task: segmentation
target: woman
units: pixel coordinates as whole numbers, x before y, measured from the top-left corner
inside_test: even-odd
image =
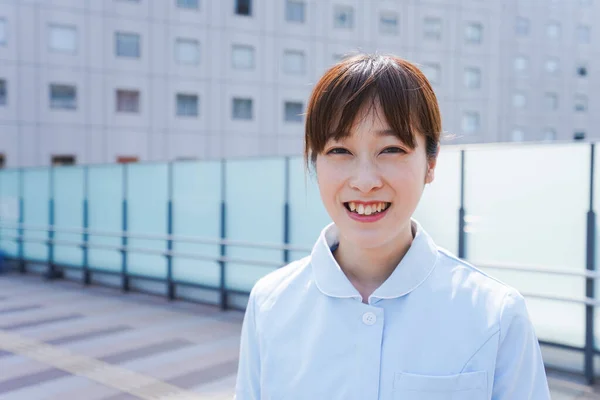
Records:
[[[393,56],[357,55],[334,66],[316,83],[306,113],[305,152],[306,166],[314,168],[323,203],[333,222],[322,231],[310,255],[263,277],[252,289],[243,324],[236,399],[401,400],[484,400],[550,399],[539,345],[522,296],[516,290],[487,275],[437,246],[423,229],[412,217],[426,184],[433,182],[442,127],[436,97],[426,78],[415,65]]]

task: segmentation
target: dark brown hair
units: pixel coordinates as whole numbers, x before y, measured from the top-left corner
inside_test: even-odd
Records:
[[[426,140],[426,153],[428,158],[436,157],[441,133],[441,119],[437,99],[432,88],[427,79],[417,66],[403,59],[389,55],[361,54],[346,59],[330,68],[317,83],[310,97],[306,114],[304,159],[307,167],[315,165],[317,155],[322,152],[329,139],[339,140],[349,135],[352,126],[361,108],[369,102],[371,108],[378,100],[386,120],[399,139],[407,146],[413,150],[416,146],[415,134],[422,134]]]

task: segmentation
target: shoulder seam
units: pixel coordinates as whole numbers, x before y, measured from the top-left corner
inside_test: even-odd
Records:
[[[459,263],[464,266],[472,269],[488,278],[493,280],[503,286],[507,289],[507,293],[510,292],[512,287],[504,282],[492,276],[481,270],[476,266],[465,260],[459,258],[447,250],[438,247],[438,252],[451,259]]]

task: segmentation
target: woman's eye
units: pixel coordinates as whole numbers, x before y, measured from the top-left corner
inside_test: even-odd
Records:
[[[397,147],[391,147],[384,149],[383,152],[396,153],[404,153],[406,152],[402,149]]]
[[[327,154],[342,154],[349,153],[346,149],[340,148],[333,148],[335,149],[331,149]]]

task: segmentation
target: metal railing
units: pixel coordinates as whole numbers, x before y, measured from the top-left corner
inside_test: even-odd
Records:
[[[47,246],[47,276],[58,277],[60,268],[82,270],[82,284],[91,285],[93,274],[111,274],[120,276],[122,291],[129,291],[131,278],[166,282],[166,296],[170,299],[177,298],[177,286],[188,286],[216,291],[219,295],[219,305],[224,310],[231,307],[228,296],[232,294],[247,295],[247,291],[230,288],[225,283],[228,264],[241,264],[277,268],[290,262],[290,251],[310,253],[310,248],[290,245],[289,210],[289,160],[286,159],[286,181],[284,207],[283,243],[267,243],[227,239],[225,229],[226,205],[224,192],[220,207],[220,238],[205,238],[173,234],[173,203],[169,195],[166,234],[152,234],[129,231],[127,224],[127,200],[123,198],[121,231],[106,231],[89,229],[88,217],[89,211],[86,196],[83,206],[83,228],[73,227],[58,227],[54,225],[54,207],[52,194],[50,198],[48,225],[33,225],[24,223],[23,212],[23,194],[19,198],[19,223],[0,222],[0,241],[15,241],[18,249],[16,258],[21,272],[26,273],[28,261],[25,256],[24,243],[39,243]],[[458,236],[458,256],[481,268],[580,278],[586,281],[586,291],[583,297],[573,297],[521,292],[526,297],[585,306],[585,345],[581,347],[555,342],[539,341],[545,345],[584,353],[584,373],[588,382],[594,382],[594,357],[600,353],[595,347],[594,312],[600,303],[595,297],[594,288],[595,280],[600,278],[595,266],[596,228],[596,217],[594,207],[594,159],[595,145],[590,143],[591,158],[590,169],[589,202],[586,226],[586,269],[581,271],[538,265],[526,265],[469,259],[466,232],[466,222],[467,216],[464,191],[465,181],[465,150],[460,153],[460,198]],[[219,284],[213,286],[202,283],[175,279],[173,258],[191,259],[218,263],[219,267]],[[164,257],[166,261],[166,278],[147,276],[133,273],[129,270],[128,255],[133,253],[148,254]],[[112,250],[121,254],[121,270],[113,271],[91,267],[89,261],[89,249]],[[281,251],[281,262],[253,260],[228,256],[226,250],[231,247],[237,247]],[[56,246],[71,246],[82,250],[82,266],[57,265],[54,255]],[[174,250],[176,244],[182,243],[219,246],[219,256]],[[164,249],[130,245],[130,240],[155,240],[164,242]],[[102,237],[120,239],[120,244],[110,244],[92,243],[91,238]],[[80,235],[80,240],[57,239],[56,234]],[[41,232],[45,237],[30,237],[29,232]],[[172,168],[169,168],[169,181],[172,181]],[[15,230],[10,233],[5,230]]]

